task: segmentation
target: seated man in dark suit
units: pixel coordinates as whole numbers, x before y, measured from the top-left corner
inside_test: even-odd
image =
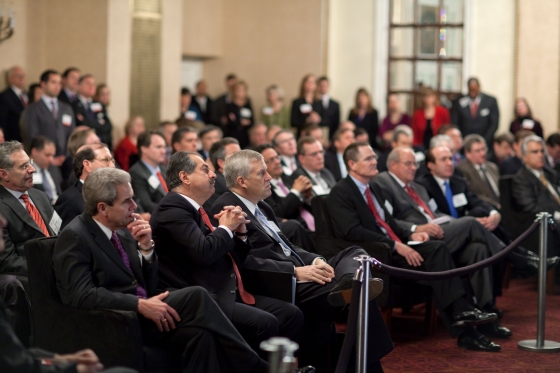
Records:
[[[56,148],[54,142],[46,137],[42,136],[38,136],[31,140],[30,149],[32,164],[35,169],[33,176],[34,188],[41,190],[47,194],[52,204],[56,203],[58,198],[61,193],[61,188],[62,176],[59,167],[53,165],[52,163],[56,152]]]
[[[515,138],[510,132],[506,132],[495,136],[493,145],[492,149],[488,149],[489,153],[487,159],[489,161],[497,165],[498,167],[501,166],[502,162],[511,157],[514,156],[513,145]]]
[[[464,217],[455,219],[439,211],[435,202],[429,198],[428,193],[423,186],[414,181],[417,165],[412,149],[395,148],[388,157],[388,172],[379,174],[373,181],[375,185],[379,186],[382,192],[383,203],[392,214],[401,229],[411,232],[426,232],[431,237],[439,240],[443,240],[450,251],[457,267],[466,266],[475,263],[501,251],[506,246],[489,232],[476,220],[472,217]],[[486,267],[471,274],[470,281],[478,307],[484,311],[490,311],[494,309],[493,277],[492,268]]]
[[[325,166],[333,175],[336,181],[339,181],[347,176],[347,171],[343,159],[343,154],[346,147],[355,141],[355,138],[353,130],[347,128],[345,129],[337,129],[332,137],[333,147],[325,152],[324,157],[324,162]]]
[[[231,192],[224,193],[215,203],[212,208],[212,213],[217,214],[227,206],[241,206],[250,221],[246,226],[251,247],[244,264],[248,268],[271,270],[277,270],[294,273],[297,281],[296,292],[296,305],[301,308],[305,316],[305,327],[300,360],[311,359],[311,348],[316,349],[322,346],[326,341],[333,325],[333,321],[344,305],[343,289],[348,289],[351,285],[353,275],[360,265],[352,257],[366,254],[364,250],[352,247],[327,260],[292,244],[278,227],[278,222],[272,209],[263,200],[271,194],[270,176],[262,155],[252,150],[242,150],[227,158],[224,168],[225,179]],[[379,360],[392,350],[392,343],[380,315],[376,301],[371,301],[370,306],[368,353],[368,372],[382,372]],[[375,296],[382,290],[381,282],[371,279],[371,289],[376,291],[369,296]]]
[[[176,130],[173,134],[171,139],[172,149],[173,153],[180,151],[197,152],[197,147],[198,135],[194,130],[189,127],[181,127]]]
[[[129,171],[132,179],[131,183],[135,195],[138,199],[141,207],[144,211],[151,213],[159,202],[165,195],[168,191],[164,178],[166,168],[162,165],[165,155],[165,139],[159,132],[153,131],[145,131],[138,136],[137,143],[137,147],[140,160],[133,165]]]
[[[327,200],[329,213],[333,220],[334,233],[338,238],[358,242],[370,241],[387,243],[392,249],[394,263],[400,267],[435,272],[444,271],[455,268],[454,264],[448,249],[442,241],[434,241],[424,232],[413,232],[402,230],[396,223],[389,212],[381,203],[380,193],[370,187],[370,182],[378,173],[376,168],[377,157],[370,145],[366,143],[354,143],[347,148],[344,155],[349,175],[333,188]],[[466,293],[459,278],[453,278],[449,280],[428,282],[433,289],[434,299],[444,323],[453,337],[459,336],[458,342],[459,346],[471,349],[487,351],[499,351],[500,347],[472,329],[472,325],[490,322],[498,316],[493,313],[484,313],[470,305],[466,299]],[[411,246],[407,245],[408,240],[421,242]],[[459,330],[458,326],[470,326],[465,330]]]
[[[377,168],[379,172],[387,171],[387,159],[388,155],[393,148],[400,147],[413,148],[413,133],[411,127],[407,125],[399,125],[394,128],[391,144],[391,148],[386,152],[379,154],[378,163]]]
[[[222,130],[218,127],[213,125],[207,125],[201,129],[198,135],[202,146],[202,149],[198,151],[202,156],[204,160],[208,160],[210,157],[209,153],[211,148],[213,144],[221,140],[223,136]]]
[[[169,292],[157,293],[155,289],[158,282],[158,259],[155,252],[150,225],[133,212],[136,208],[130,183],[130,176],[124,171],[111,168],[102,168],[91,173],[84,182],[83,189],[85,212],[69,224],[61,233],[54,248],[53,263],[58,288],[62,302],[73,307],[85,309],[111,309],[137,312],[144,342],[148,344],[159,345],[181,352],[182,372],[266,372],[267,365],[245,342],[206,291],[200,287],[190,287]]]
[[[201,206],[214,192],[215,175],[197,152],[185,152],[181,151],[173,155],[168,166],[166,178],[170,191],[162,200],[150,218],[155,243],[158,249],[160,284],[159,289],[176,289],[196,285],[204,287],[214,298],[224,313],[254,350],[259,351],[260,342],[279,335],[297,342],[303,323],[303,315],[299,309],[292,304],[264,296],[251,294],[245,290],[241,276],[244,261],[250,249],[247,240],[246,215],[239,206],[227,206],[215,219],[209,217],[207,213]]]
[[[291,176],[293,180],[302,175],[307,177],[313,184],[312,188],[314,195],[324,195],[329,194],[330,190],[336,183],[336,181],[333,175],[329,170],[325,168],[324,157],[324,152],[322,143],[312,137],[303,137],[298,140],[297,149],[298,158],[300,165]]]
[[[54,206],[55,211],[59,214],[62,220],[61,230],[67,225],[77,216],[83,213],[85,208],[82,193],[82,187],[85,180],[90,173],[99,168],[108,167],[115,167],[111,153],[107,147],[103,144],[93,144],[91,145],[85,145],[80,148],[74,157],[73,164],[74,174],[78,180],[61,194]]]
[[[515,175],[519,170],[523,168],[522,154],[521,150],[521,146],[525,138],[536,134],[532,131],[526,130],[520,130],[514,135],[515,139],[513,144],[514,156],[507,159],[502,162],[499,167],[500,175]]]
[[[0,126],[4,132],[5,139],[9,141],[13,140],[18,141],[22,141],[20,129],[20,118],[23,111],[28,106],[29,100],[25,91],[25,72],[20,66],[14,66],[8,70],[6,75],[8,86],[5,90],[0,93]]]
[[[290,177],[295,170],[296,170],[299,165],[296,155],[297,155],[297,144],[293,132],[290,130],[282,129],[276,133],[272,140],[272,143],[279,155],[284,174]]]
[[[240,150],[241,150],[238,140],[231,137],[226,137],[214,143],[211,147],[209,153],[209,157],[214,169],[216,175],[215,182],[215,192],[204,204],[204,208],[209,211],[216,200],[224,193],[228,191],[223,174],[223,168],[226,158],[230,155]]]

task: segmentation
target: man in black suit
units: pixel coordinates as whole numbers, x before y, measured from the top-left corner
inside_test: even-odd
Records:
[[[275,135],[272,140],[272,144],[279,155],[283,171],[286,176],[291,176],[294,171],[298,168],[299,162],[296,157],[297,153],[297,143],[294,136],[293,132],[289,130],[279,130]]]
[[[492,162],[499,166],[507,159],[514,156],[513,145],[515,139],[514,135],[509,132],[506,132],[495,136],[494,141],[493,147],[489,149],[488,161]]]
[[[107,114],[106,108],[101,103],[92,101],[96,91],[96,86],[94,77],[90,74],[80,76],[79,80],[78,91],[78,97],[72,104],[75,113],[77,125],[79,126],[84,125],[89,127],[95,129],[96,133],[100,139],[102,143],[106,143],[110,150],[112,146],[112,124]]]
[[[471,134],[478,134],[485,138],[488,145],[492,146],[495,133],[499,124],[499,110],[496,98],[482,93],[480,89],[480,84],[477,78],[470,78],[467,83],[468,87],[468,95],[458,98],[451,112],[451,122],[457,125],[463,136]]]
[[[14,66],[8,70],[6,77],[9,87],[0,94],[0,127],[3,129],[6,142],[11,140],[22,141],[22,138],[20,130],[20,117],[23,111],[27,106],[29,101],[26,93],[25,92],[25,74],[22,68],[18,66]]]
[[[347,176],[347,170],[343,160],[343,154],[346,147],[356,141],[355,140],[354,132],[351,128],[337,129],[332,137],[333,147],[327,150],[324,155],[324,160],[325,168],[331,171],[336,181],[339,181]]]
[[[173,153],[180,151],[197,152],[197,147],[198,136],[196,131],[189,127],[181,127],[176,130],[172,135],[171,142]]]
[[[158,259],[155,253],[150,225],[137,214],[132,213],[136,208],[130,183],[130,176],[124,171],[111,168],[103,168],[92,172],[84,182],[83,191],[85,203],[85,212],[69,224],[61,233],[54,248],[53,263],[58,289],[63,303],[76,308],[91,309],[101,308],[137,312],[143,339],[148,344],[159,345],[181,352],[182,372],[266,372],[267,365],[245,342],[206,291],[199,287],[190,287],[169,292],[156,293],[158,278]]]
[[[349,146],[344,153],[349,175],[335,185],[327,199],[329,213],[333,220],[334,234],[342,239],[359,242],[370,241],[387,243],[392,249],[394,263],[399,267],[434,272],[444,271],[456,268],[448,249],[442,241],[432,241],[427,233],[405,231],[398,226],[387,209],[381,203],[380,192],[370,186],[370,182],[377,174],[377,157],[370,145],[366,143],[356,143]],[[459,346],[476,350],[491,351],[499,351],[500,347],[487,339],[473,329],[471,325],[493,321],[498,316],[493,313],[484,313],[470,305],[466,299],[466,294],[460,279],[454,278],[448,280],[427,282],[433,289],[434,299],[444,323],[453,337],[460,335],[458,341]],[[457,328],[465,326],[469,326],[465,331]],[[408,245],[409,240],[418,243]]]
[[[231,103],[230,92],[232,88],[238,81],[236,74],[228,74],[225,79],[225,84],[226,92],[220,96],[216,98],[213,102],[211,114],[211,123],[218,126],[222,128],[227,124],[226,109],[227,104]],[[248,102],[250,101],[248,98]]]
[[[254,350],[259,351],[260,342],[279,335],[298,342],[304,316],[298,308],[289,303],[263,296],[251,294],[245,290],[241,276],[244,261],[250,249],[247,240],[246,215],[239,206],[228,206],[214,218],[210,218],[205,210],[201,207],[214,192],[215,175],[198,153],[181,151],[174,154],[168,166],[166,178],[170,191],[162,200],[154,211],[150,220],[153,231],[154,241],[158,248],[160,288],[165,289],[182,288],[195,285],[204,287],[214,298],[224,313]]]
[[[69,138],[76,125],[73,109],[66,103],[57,99],[61,89],[61,78],[59,73],[53,70],[47,70],[41,76],[41,86],[43,90],[43,95],[41,99],[33,103],[27,108],[23,114],[22,122],[25,130],[25,142],[28,147],[33,138],[40,135],[44,136],[52,140],[56,146],[56,154],[53,164],[57,166],[61,166],[65,160],[68,154],[67,145]]]
[[[59,214],[62,220],[61,230],[67,225],[77,216],[83,213],[85,208],[82,193],[83,184],[88,175],[96,169],[106,167],[114,167],[114,160],[108,148],[103,144],[94,144],[90,145],[85,145],[79,148],[73,160],[73,168],[74,174],[78,180],[61,194],[54,206],[55,211]]]
[[[214,168],[214,171],[216,175],[215,182],[215,192],[204,204],[204,208],[209,211],[216,200],[224,193],[228,191],[223,173],[223,168],[225,163],[225,159],[232,154],[240,150],[241,150],[238,140],[231,137],[226,137],[216,142],[210,147],[209,156],[211,162]]]
[[[515,140],[513,144],[514,156],[510,157],[506,159],[500,164],[499,170],[501,176],[508,175],[515,175],[519,170],[523,168],[523,163],[522,159],[523,157],[521,149],[524,139],[535,134],[534,132],[527,130],[519,130],[514,134]]]
[[[324,117],[321,123],[328,127],[329,134],[329,138],[332,138],[335,132],[338,128],[340,123],[340,107],[339,103],[331,99],[329,92],[329,79],[325,76],[321,76],[317,81],[318,98],[321,102],[324,109],[323,113]]]
[[[35,168],[35,172],[33,175],[34,188],[38,189],[46,193],[53,205],[55,204],[60,194],[62,193],[61,188],[62,177],[59,166],[57,167],[52,164],[56,152],[56,148],[54,142],[44,136],[38,136],[31,140],[30,149],[30,153],[33,167]]]
[[[159,202],[165,195],[168,191],[164,176],[166,169],[162,164],[165,156],[165,139],[158,131],[144,131],[138,136],[137,143],[138,154],[140,158],[129,170],[132,179],[131,183],[135,194],[143,211],[151,213]]]
[[[302,175],[307,177],[313,184],[312,188],[314,195],[324,195],[329,194],[330,190],[337,183],[333,175],[329,170],[325,168],[324,159],[324,152],[322,144],[312,137],[303,137],[298,140],[297,149],[298,158],[300,165],[291,176],[293,180]]]
[[[316,349],[324,344],[332,325],[334,319],[345,303],[342,293],[351,286],[352,276],[360,265],[352,257],[366,254],[363,249],[351,247],[328,260],[292,244],[278,227],[278,222],[272,209],[263,200],[271,194],[270,176],[262,155],[252,150],[242,150],[227,158],[224,169],[227,185],[231,192],[224,193],[213,205],[212,213],[219,213],[226,206],[241,206],[250,221],[246,226],[251,247],[244,264],[248,268],[274,270],[294,273],[297,281],[296,292],[296,304],[304,312],[306,323],[302,353],[307,350],[308,355],[312,347]],[[380,315],[376,302],[370,304],[368,356],[368,372],[382,371],[379,360],[392,350],[392,343]],[[381,282],[371,279],[375,297],[382,288]]]
[[[210,157],[210,150],[213,144],[221,140],[223,136],[223,132],[219,127],[212,125],[207,125],[200,130],[198,134],[202,147],[199,151],[204,160],[208,160]]]
[[[212,99],[208,96],[207,91],[207,86],[205,80],[200,80],[196,85],[196,93],[193,98],[192,105],[196,106],[201,114],[203,122],[207,124],[211,124],[211,115],[213,107],[213,103]]]
[[[58,99],[71,105],[73,103],[78,99],[78,89],[81,72],[78,68],[74,67],[69,67],[63,72],[62,77],[62,89],[59,94]]]

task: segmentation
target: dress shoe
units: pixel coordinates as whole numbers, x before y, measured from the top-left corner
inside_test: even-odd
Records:
[[[487,311],[493,313],[494,313],[498,316],[498,320],[502,319],[504,313],[503,310],[496,307],[490,307],[492,308]]]
[[[463,335],[459,336],[458,341],[458,346],[464,348],[472,350],[491,352],[497,352],[501,350],[501,346],[493,342],[488,339],[482,334],[476,333],[478,335]]]
[[[346,276],[332,289],[327,298],[328,302],[333,306],[340,307],[350,303],[352,294],[353,279],[352,276]],[[370,278],[369,283],[369,300],[375,299],[383,290],[383,281],[378,278]]]
[[[316,368],[310,365],[309,366],[303,367],[296,370],[295,369],[293,373],[314,373],[316,372]]]
[[[539,257],[533,254],[529,254],[523,256],[517,253],[512,253],[510,257],[512,262],[519,272],[522,277],[530,277],[534,276],[538,274],[540,259]],[[560,258],[556,256],[547,258],[546,263],[547,271],[553,268],[557,265],[560,260]]]
[[[512,336],[512,331],[507,328],[499,325],[499,324],[496,320],[495,322],[489,323],[482,325],[477,326],[477,330],[484,335],[489,337],[500,338],[507,338]]]
[[[472,311],[467,311],[459,313],[453,316],[453,320],[452,327],[461,327],[469,325],[474,325],[488,323],[497,320],[497,314],[493,313],[488,312],[488,313],[476,309]]]

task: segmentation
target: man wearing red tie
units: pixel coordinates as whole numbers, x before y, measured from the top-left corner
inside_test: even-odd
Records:
[[[140,205],[145,212],[151,213],[155,208],[159,201],[167,194],[168,190],[164,177],[166,169],[163,165],[165,154],[165,149],[166,143],[163,135],[155,131],[146,131],[139,135],[137,142],[138,153],[140,157],[140,161],[135,163],[129,170],[132,179],[131,184],[135,195],[138,199]]]
[[[260,352],[259,343],[273,336],[282,336],[298,341],[303,324],[303,314],[297,307],[289,303],[275,299],[249,293],[245,288],[240,271],[251,247],[247,242],[246,215],[239,206],[227,206],[217,215],[209,216],[202,206],[214,193],[215,174],[197,152],[179,151],[173,155],[168,166],[166,177],[170,191],[161,201],[154,211],[150,220],[155,243],[158,248],[160,281],[159,287],[163,289],[182,288],[195,285],[205,287],[218,303],[224,313],[254,350]]]

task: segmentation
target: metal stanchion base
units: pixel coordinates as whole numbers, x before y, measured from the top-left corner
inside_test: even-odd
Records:
[[[518,347],[523,350],[537,352],[555,352],[560,351],[560,343],[552,341],[545,340],[543,346],[537,347],[537,340],[523,340],[518,342]]]

